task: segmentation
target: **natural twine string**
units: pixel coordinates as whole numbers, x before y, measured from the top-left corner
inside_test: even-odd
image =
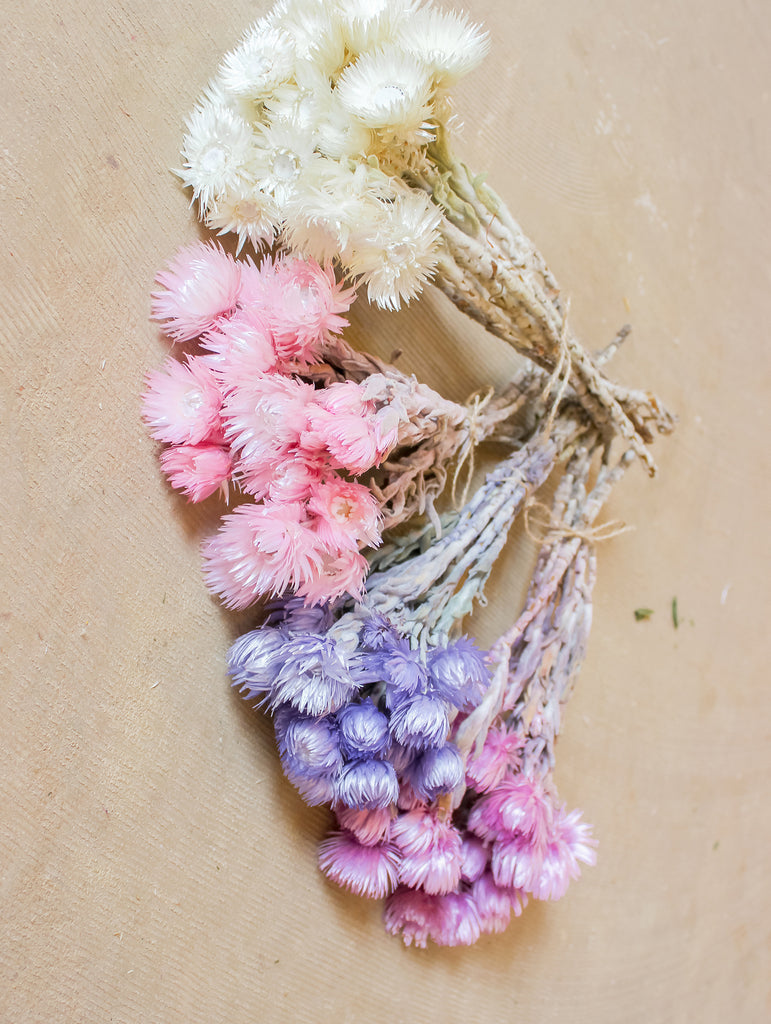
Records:
[[[579,529],[571,527],[555,519],[550,508],[542,502],[531,500],[525,504],[523,512],[523,523],[526,534],[535,543],[541,546],[554,544],[563,539],[578,538],[590,544],[600,543],[636,529],[633,525],[629,525],[620,520],[612,520],[594,527]],[[548,518],[546,522],[540,521],[533,523],[531,513],[534,509],[545,510]],[[530,526],[538,527],[543,531],[539,537]]]
[[[466,404],[468,411],[468,415],[466,423],[466,435],[453,474],[451,492],[451,499],[455,508],[461,507],[466,504],[475,469],[475,454],[477,446],[484,438],[485,432],[482,423],[482,412],[489,405],[495,390],[490,386],[485,393],[477,392],[470,397]],[[466,473],[460,500],[457,500],[457,487],[461,472],[467,464]]]

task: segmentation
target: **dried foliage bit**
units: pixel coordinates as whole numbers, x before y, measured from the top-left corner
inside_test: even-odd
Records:
[[[678,600],[676,596],[672,598],[671,607],[671,614],[673,627],[678,630],[680,623],[678,608]]]
[[[640,607],[634,610],[634,616],[636,621],[646,621],[652,617],[653,613],[653,609]]]

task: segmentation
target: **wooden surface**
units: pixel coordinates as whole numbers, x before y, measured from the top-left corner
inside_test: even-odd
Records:
[[[413,951],[382,933],[379,906],[342,894],[317,874],[314,857],[327,812],[306,810],[278,770],[269,729],[228,691],[223,657],[238,624],[203,591],[196,545],[216,519],[216,509],[191,510],[160,480],[155,447],[138,418],[143,376],[166,352],[148,316],[151,279],[177,246],[198,236],[187,198],[168,169],[177,165],[183,121],[221,54],[268,5],[238,0],[217,8],[200,0],[83,4],[39,0],[6,9],[2,86],[3,457],[0,619],[2,630],[0,1020],[30,1022],[184,1022],[188,1024],[379,1022],[759,1022],[770,1019],[769,942],[768,441],[771,17],[765,0],[664,3],[477,0],[472,11],[494,35],[491,58],[457,92],[464,155],[490,179],[546,255],[572,304],[572,322],[590,347],[600,347],[629,319],[635,332],[611,371],[627,383],[654,388],[681,417],[677,435],[658,444],[659,478],[631,471],[606,512],[638,527],[600,548],[594,634],[558,751],[557,782],[569,806],[582,806],[600,841],[598,862],[559,904],[532,904],[507,933],[470,949]],[[404,347],[404,364],[454,398],[507,373],[511,356],[431,295],[401,315],[356,311],[353,338],[382,351]],[[525,570],[513,551],[494,578],[490,604],[473,619],[479,639],[490,643],[519,599]],[[638,606],[655,609],[648,623],[633,620]],[[676,596],[682,624],[675,630],[669,612]]]

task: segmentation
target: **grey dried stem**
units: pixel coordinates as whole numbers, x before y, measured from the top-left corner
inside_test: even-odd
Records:
[[[580,440],[556,491],[550,516],[522,612],[509,631],[500,638],[490,651],[494,679],[482,703],[460,724],[455,740],[465,760],[480,751],[491,726],[503,721],[526,738],[523,767],[529,774],[550,772],[554,765],[554,744],[560,729],[562,711],[570,696],[584,657],[592,620],[592,594],[596,573],[595,542],[623,531],[623,525],[596,529],[593,525],[612,488],[636,456],[630,448],[613,464],[609,459],[609,452],[597,433]],[[604,453],[594,486],[588,490],[589,475],[599,448]],[[455,805],[462,799],[462,792],[455,792]]]
[[[620,435],[636,453],[652,476],[656,466],[647,448],[657,433],[668,433],[675,422],[653,393],[629,389],[609,380],[571,332],[557,282],[539,252],[518,225],[501,199],[451,154],[445,130],[440,124],[424,159],[404,172],[410,183],[427,191],[445,214],[442,226],[443,244],[433,281],[456,306],[549,373],[564,373],[572,389],[606,439]]]
[[[576,409],[565,409],[547,431],[542,423],[523,444],[493,470],[442,537],[425,546],[429,531],[407,538],[404,547],[404,558],[399,558],[392,549],[372,556],[372,570],[368,578],[366,603],[372,610],[384,615],[417,645],[445,645],[456,630],[458,624],[482,594],[496,558],[504,546],[513,521],[553,471],[564,451],[586,428],[583,416]]]

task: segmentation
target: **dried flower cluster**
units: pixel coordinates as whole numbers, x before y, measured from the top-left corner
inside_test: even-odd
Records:
[[[158,277],[152,312],[180,354],[149,375],[142,413],[154,437],[165,444],[160,462],[172,485],[197,502],[219,493],[228,505],[219,530],[203,547],[205,582],[227,607],[241,609],[264,599],[260,620],[231,647],[228,669],[241,696],[272,713],[283,771],[309,805],[329,805],[338,825],[319,848],[319,866],[331,880],[361,896],[385,900],[385,927],[409,944],[467,945],[508,925],[530,899],[559,899],[595,853],[590,828],[560,803],[553,778],[555,740],[588,640],[595,573],[595,519],[615,482],[635,458],[654,470],[647,445],[673,422],[654,396],[614,385],[601,370],[625,332],[600,356],[591,358],[571,334],[554,277],[499,198],[451,154],[451,86],[485,57],[489,39],[470,19],[417,0],[280,0],[225,59],[187,124],[180,174],[211,231],[237,236],[235,258],[212,241],[184,248]],[[344,342],[345,315],[360,285],[383,308],[396,310],[432,280],[468,315],[529,358],[528,367],[499,390],[451,403],[414,378]],[[541,487],[551,478],[554,496],[527,597],[512,627],[485,653],[462,630],[517,517],[527,515]],[[474,448],[490,437],[511,449],[473,495],[441,515],[435,501],[473,462]],[[259,262],[239,254],[248,247],[274,251]]]

